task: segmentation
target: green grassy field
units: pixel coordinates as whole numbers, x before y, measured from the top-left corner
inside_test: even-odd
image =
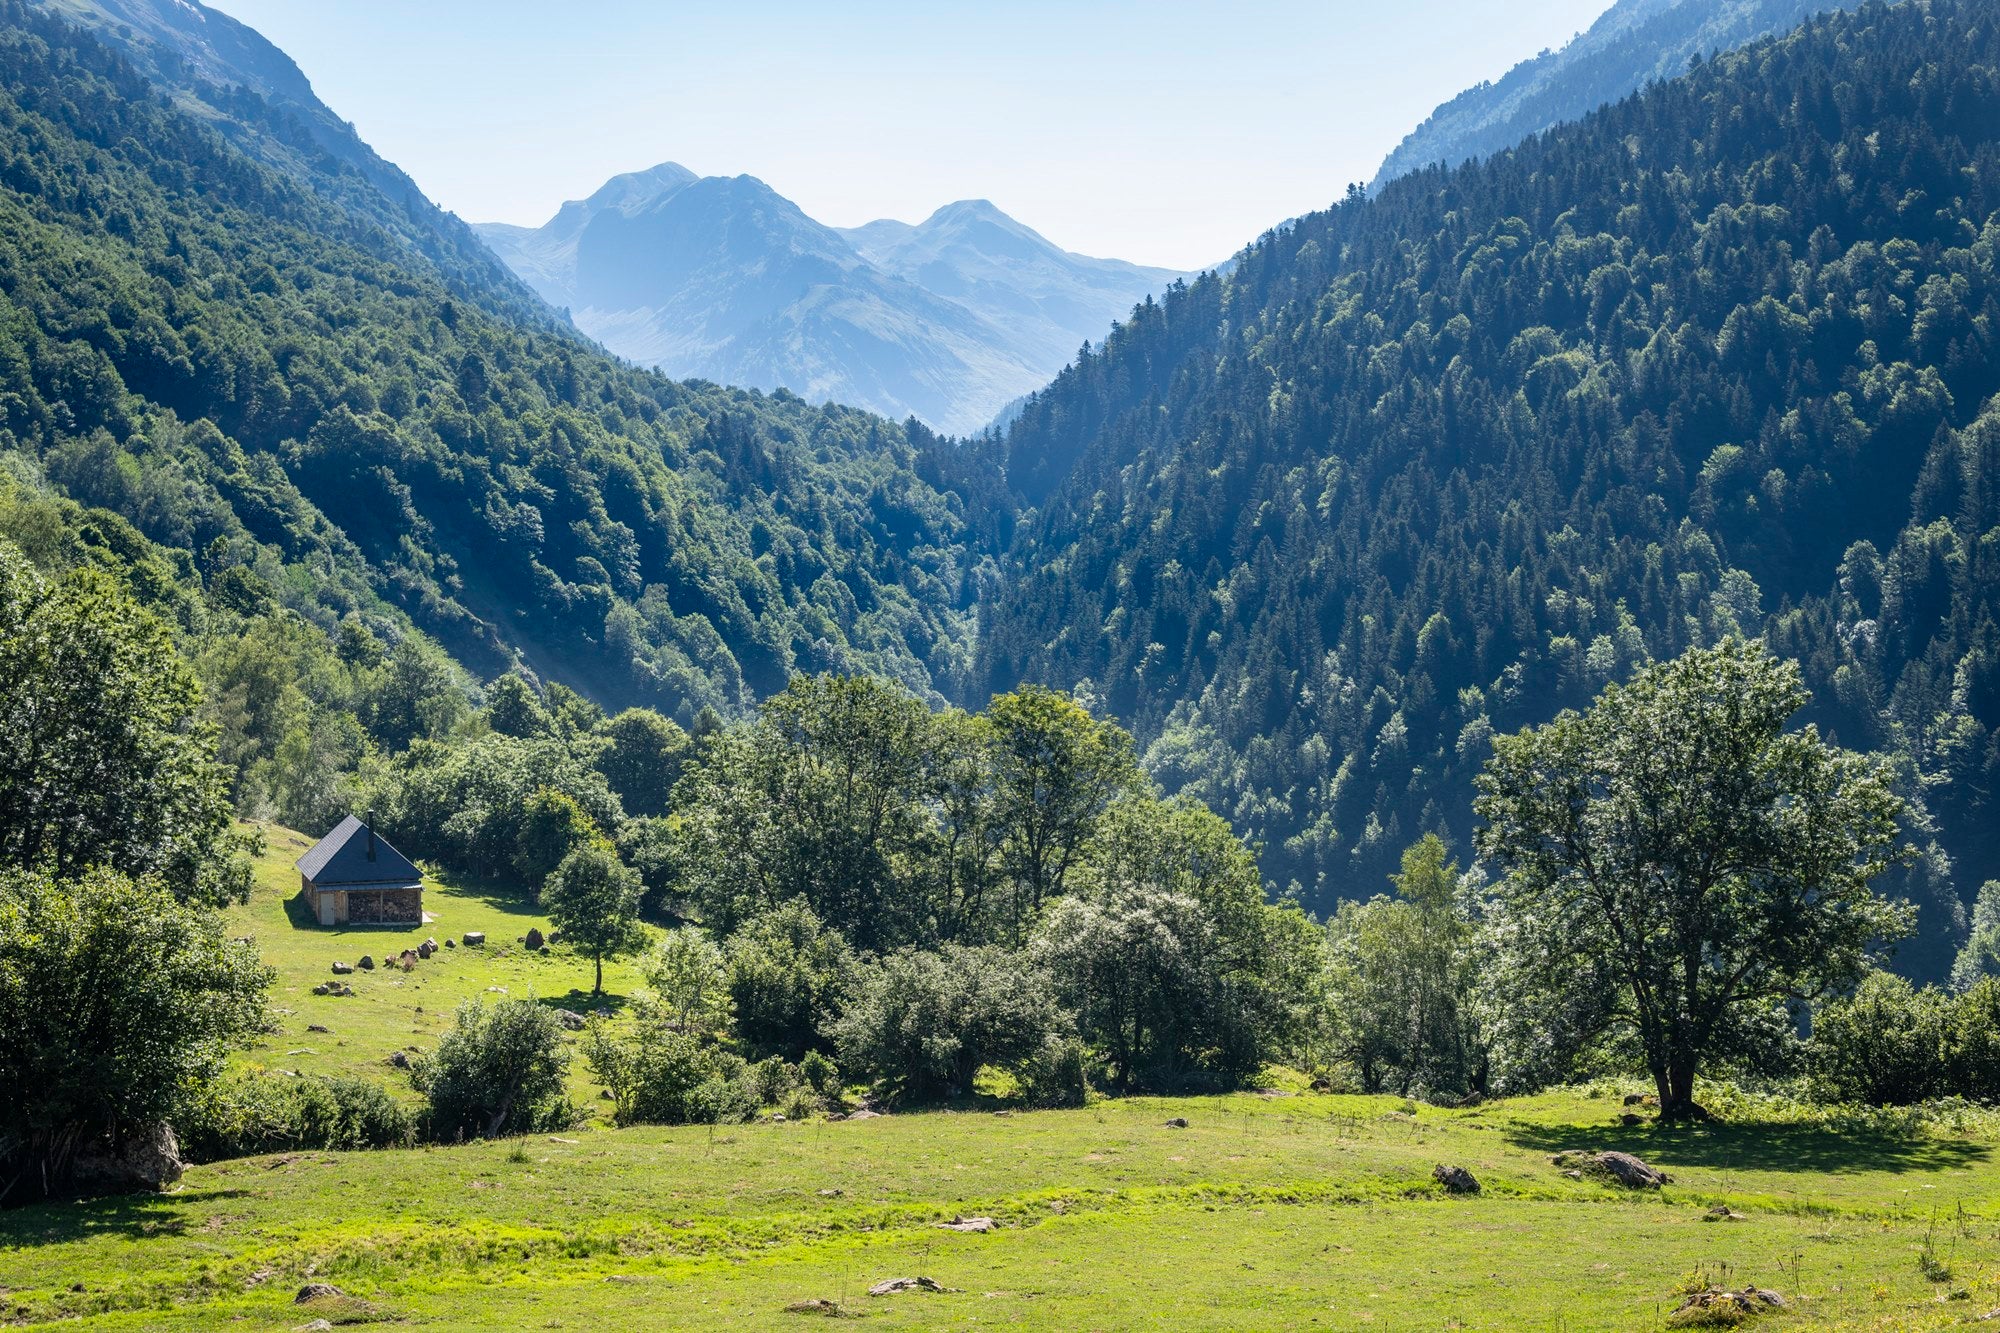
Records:
[[[245,1067],[372,1077],[405,1094],[408,1078],[386,1064],[393,1052],[433,1046],[463,1001],[532,998],[581,1012],[590,1009],[591,961],[559,945],[547,956],[531,954],[516,941],[532,927],[551,929],[525,892],[466,885],[427,869],[424,908],[431,920],[421,927],[322,928],[313,923],[299,891],[296,860],[313,840],[283,827],[266,826],[251,901],[228,914],[230,933],[253,938],[279,975],[271,996],[277,1031],[243,1053]],[[378,965],[427,938],[460,938],[468,931],[485,933],[489,942],[483,947],[443,950],[408,973]],[[356,963],[364,953],[376,959],[377,969],[339,978],[352,986],[353,996],[316,996],[312,987],[333,979],[333,962]],[[613,1008],[639,983],[629,961],[606,964],[604,1008]],[[571,1094],[582,1104],[597,1095],[578,1064]]]
[[[1740,1109],[1729,1122],[1684,1129],[1621,1125],[1618,1088],[1578,1090],[1455,1110],[1308,1092],[1293,1078],[1279,1090],[1211,1098],[1106,1100],[1074,1112],[941,1111],[704,1129],[587,1129],[508,1142],[375,1153],[294,1153],[194,1167],[173,1194],[32,1207],[0,1214],[0,1322],[78,1321],[91,1328],[280,1330],[325,1320],[469,1329],[795,1328],[822,1319],[786,1307],[821,1300],[881,1328],[1641,1329],[1661,1327],[1691,1275],[1776,1288],[1791,1304],[1767,1326],[1929,1329],[1972,1324],[2000,1308],[2000,1134],[1985,1114],[1954,1127],[1823,1126]],[[402,935],[297,929],[285,913],[292,845],[274,830],[258,896],[238,917],[276,966],[284,1032],[245,1058],[266,1067],[365,1073],[401,1084],[382,1059],[399,1045],[429,1045],[459,999],[496,987],[553,998],[589,981],[585,959],[528,957],[512,940],[537,920],[513,904],[443,885],[429,894],[437,937],[485,928],[496,945],[405,974],[356,974],[352,999],[310,996],[332,959],[401,945]],[[1666,1189],[1645,1195],[1565,1176],[1549,1157],[1570,1148],[1623,1148],[1674,1174]],[[1439,1162],[1468,1166],[1485,1186],[1475,1197],[1448,1197],[1430,1178]],[[921,1274],[951,1290],[870,1297],[871,1283]],[[304,1282],[333,1283],[345,1297],[294,1305]],[[938,1224],[976,1215],[996,1222],[985,1235],[947,1231]],[[1718,1203],[1741,1217],[1707,1220]]]

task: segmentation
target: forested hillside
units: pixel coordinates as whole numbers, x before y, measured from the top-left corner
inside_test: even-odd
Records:
[[[705,385],[685,386],[621,365],[554,321],[454,223],[383,193],[385,177],[334,155],[296,109],[242,85],[220,89],[156,49],[146,70],[37,8],[8,3],[0,19],[0,458],[34,491],[47,483],[123,517],[212,589],[226,581],[248,607],[286,606],[328,633],[348,615],[393,645],[414,623],[482,678],[519,664],[613,702],[648,701],[690,717],[704,705],[733,710],[783,686],[793,669],[883,672],[937,698],[965,640],[970,600],[959,502],[920,480],[912,468],[929,440],[862,413]]]
[[[978,678],[1077,683],[1136,728],[1152,771],[1266,840],[1265,871],[1317,904],[1374,891],[1412,837],[1434,829],[1462,848],[1471,834],[1470,781],[1494,734],[1546,718],[1641,664],[1737,629],[1805,663],[1814,721],[1845,744],[1899,755],[1904,789],[1935,817],[1933,854],[1901,885],[1927,907],[1904,964],[1937,974],[1963,925],[1957,899],[2000,870],[1993,785],[2000,776],[2000,362],[2000,152],[2000,28],[1987,5],[1937,0],[1824,16],[1470,168],[1425,170],[1271,233],[1242,254],[1231,276],[1175,289],[1027,404],[1007,443],[1013,484],[1039,505],[983,615]]]
[[[1522,62],[1498,79],[1471,87],[1437,108],[1386,157],[1370,187],[1376,189],[1406,172],[1436,164],[1452,166],[1511,148],[1526,138],[1633,93],[1650,82],[1679,76],[1694,61],[1766,35],[1788,31],[1810,14],[1844,6],[1837,0],[1618,0],[1570,43]]]

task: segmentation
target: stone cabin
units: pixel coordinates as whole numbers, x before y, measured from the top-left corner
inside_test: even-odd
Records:
[[[295,863],[301,875],[301,891],[319,925],[418,925],[423,921],[422,876],[418,868],[372,829],[372,813],[367,821],[349,815]]]

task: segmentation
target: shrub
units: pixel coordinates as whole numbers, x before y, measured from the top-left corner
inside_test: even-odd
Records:
[[[802,899],[796,899],[752,919],[729,941],[727,986],[735,1011],[738,1037],[754,1057],[778,1054],[796,1062],[810,1050],[827,1048],[824,1032],[838,1012],[851,983],[855,967],[851,949],[839,931],[825,925]]]
[[[1901,977],[1876,971],[1864,979],[1851,996],[1826,1005],[1816,1013],[1807,1055],[1812,1096],[1824,1102],[1883,1105],[1916,1103],[1949,1092],[1949,1071],[1945,1056],[1953,1009],[1952,998],[1932,988],[1917,990]]]
[[[1024,1098],[1031,1106],[1043,1108],[1070,1108],[1085,1105],[1089,1092],[1087,1073],[1088,1054],[1082,1043],[1074,1038],[1050,1036],[1016,1072]]]
[[[74,878],[22,873],[0,875],[0,1197],[55,1188],[66,1181],[75,1153],[94,1142],[148,1129],[185,1113],[187,1097],[220,1076],[230,1048],[262,1026],[269,971],[260,965],[253,945],[226,939],[219,917],[205,908],[183,904],[158,883],[97,869]]]
[[[446,1034],[435,1051],[416,1059],[411,1081],[429,1102],[429,1134],[441,1141],[455,1141],[470,1136],[488,1137],[566,1127],[577,1115],[562,1093],[570,1059],[555,1012],[531,1000],[509,1000],[488,1008],[475,1000],[460,1007],[453,1030]]]
[[[979,1067],[990,1063],[1013,1070],[1032,1058],[1064,1019],[1043,976],[1017,955],[996,947],[947,945],[935,953],[905,949],[864,970],[850,1004],[834,1028],[843,1064],[850,1070],[895,1084],[906,1096],[919,1099],[967,1092]]]
[[[798,1064],[800,1074],[807,1086],[820,1097],[829,1099],[837,1096],[841,1090],[841,1079],[839,1069],[829,1057],[818,1051],[807,1051]]]
[[[173,1121],[187,1159],[203,1161],[289,1150],[350,1150],[407,1146],[417,1139],[418,1117],[375,1082],[349,1077],[287,1077],[265,1074],[237,1079],[210,1087]]]
[[[757,1079],[742,1059],[721,1049],[706,1037],[668,1027],[654,1007],[642,1004],[634,1027],[620,1035],[600,1020],[593,1020],[585,1038],[586,1056],[596,1077],[612,1092],[617,1124],[709,1124],[747,1120],[761,1102]]]

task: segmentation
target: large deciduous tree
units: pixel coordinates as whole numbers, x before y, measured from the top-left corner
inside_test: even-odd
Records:
[[[1479,779],[1480,851],[1506,870],[1497,897],[1514,937],[1513,958],[1536,971],[1540,992],[1566,1012],[1592,1011],[1600,1027],[1629,1024],[1658,1088],[1663,1118],[1698,1116],[1693,1084],[1703,1063],[1728,1052],[1781,1004],[1810,1001],[1850,984],[1862,974],[1872,945],[1907,930],[1908,909],[1877,897],[1869,881],[1896,861],[1900,803],[1880,762],[1829,745],[1811,728],[1787,732],[1786,721],[1809,701],[1797,665],[1754,643],[1732,638],[1642,670],[1628,685],[1608,687],[1585,713],[1566,711],[1547,725],[1501,739]],[[1595,989],[1591,1004],[1576,1004],[1578,988]]]
[[[134,602],[107,573],[83,568],[52,579],[35,570],[12,544],[0,540],[0,863],[46,869],[66,878],[101,864],[135,876],[155,876],[182,898],[218,901],[246,894],[249,874],[232,835],[228,777],[216,761],[214,728],[199,718],[200,690],[160,620]]]
[[[592,958],[595,969],[593,995],[603,994],[603,961],[642,946],[646,937],[638,922],[642,885],[638,873],[620,862],[614,849],[602,839],[588,841],[570,851],[549,875],[541,890],[541,903],[565,941]]]
[[[220,1074],[229,1050],[261,1027],[269,976],[251,943],[226,938],[219,916],[205,906],[183,904],[158,880],[135,880],[106,867],[73,877],[41,871],[0,875],[0,1201],[54,1190],[66,1179],[78,1155],[102,1146],[117,1155],[125,1138],[153,1130],[183,1108],[189,1092]]]

